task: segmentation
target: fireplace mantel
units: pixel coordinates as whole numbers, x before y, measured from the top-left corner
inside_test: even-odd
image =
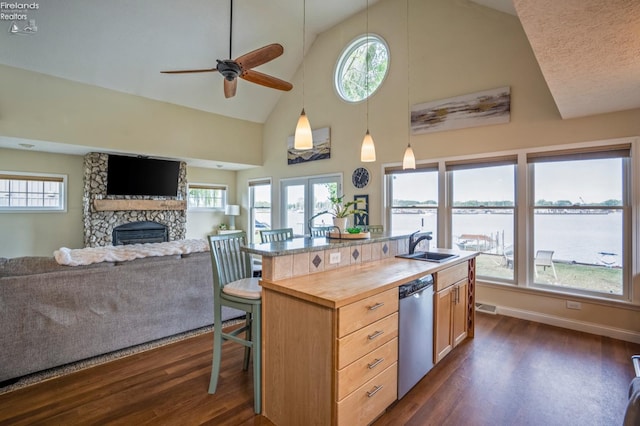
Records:
[[[96,199],[93,201],[94,211],[121,211],[144,210],[186,210],[186,200],[140,200],[124,199],[120,200],[104,199]]]

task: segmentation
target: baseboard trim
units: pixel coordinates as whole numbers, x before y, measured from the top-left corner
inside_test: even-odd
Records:
[[[598,324],[549,315],[536,312],[500,306],[497,306],[497,313],[503,315],[537,322],[545,324],[608,337],[626,341],[640,344],[640,333],[633,331],[612,327],[605,326]]]

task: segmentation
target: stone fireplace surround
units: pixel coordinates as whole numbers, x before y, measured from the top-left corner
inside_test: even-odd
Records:
[[[112,245],[112,232],[115,227],[132,222],[145,221],[157,222],[168,226],[169,241],[184,239],[186,234],[186,210],[133,210],[111,211],[98,211],[94,208],[93,201],[106,199],[113,200],[186,200],[187,196],[186,163],[180,162],[178,192],[178,197],[123,196],[106,195],[108,153],[94,153],[85,154],[84,163],[83,216],[84,242],[85,247],[96,247]]]

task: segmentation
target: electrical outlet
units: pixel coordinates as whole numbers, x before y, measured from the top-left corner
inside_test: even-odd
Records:
[[[341,259],[341,253],[339,252],[335,253],[330,253],[329,263],[332,264],[340,263]]]
[[[581,304],[580,302],[572,301],[566,301],[566,305],[567,309],[571,309],[580,310],[581,308]]]

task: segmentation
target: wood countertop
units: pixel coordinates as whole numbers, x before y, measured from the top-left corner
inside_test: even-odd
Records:
[[[334,309],[352,303],[361,299],[401,285],[425,275],[434,273],[477,256],[478,252],[463,251],[444,249],[432,249],[433,252],[454,253],[460,256],[442,263],[438,263],[400,258],[390,258],[375,262],[370,262],[343,267],[303,276],[270,282],[264,280],[260,283],[264,288]]]

